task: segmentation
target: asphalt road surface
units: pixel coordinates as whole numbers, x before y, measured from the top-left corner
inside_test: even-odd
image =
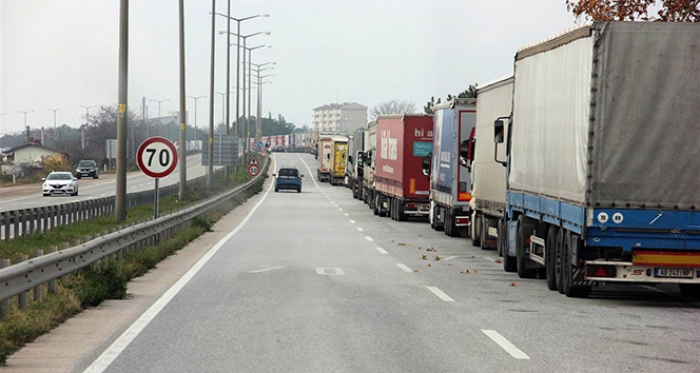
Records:
[[[174,284],[143,297],[137,292],[133,299],[107,302],[100,320],[100,309],[87,312],[96,327],[89,348],[68,358],[57,347],[53,354],[74,372],[566,372],[699,372],[700,364],[700,303],[681,296],[673,287],[611,286],[595,290],[589,299],[572,299],[548,290],[543,280],[524,280],[503,271],[496,253],[471,246],[467,238],[450,238],[421,221],[399,222],[377,217],[345,188],[315,182],[315,160],[308,154],[275,154],[276,166],[294,164],[305,174],[302,193],[270,191],[270,184],[245,211],[222,231],[221,221],[210,237],[193,242],[183,254],[194,248],[203,250],[167,280]],[[37,341],[8,361],[8,372],[41,371],[35,363],[40,352],[30,349],[52,346],[76,331],[69,325]],[[131,315],[128,324],[117,315]],[[117,305],[125,310],[110,313]]]

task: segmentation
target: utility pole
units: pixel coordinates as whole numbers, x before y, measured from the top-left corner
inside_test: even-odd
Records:
[[[195,104],[195,109],[194,113],[195,118],[194,122],[195,128],[194,139],[196,142],[197,138],[197,134],[198,130],[197,123],[197,100],[202,98],[206,98],[208,96],[196,96],[198,97],[190,96],[186,96],[189,98],[193,99]]]
[[[185,122],[186,110],[185,58],[184,11],[184,0],[179,0],[179,39],[180,59],[179,63],[180,71],[180,89],[179,96],[180,116],[179,146],[180,158],[179,197],[181,201],[185,196],[187,191],[186,158],[186,126]]]
[[[27,142],[29,142],[29,140],[31,133],[29,128],[27,125],[27,115],[28,113],[32,113],[34,111],[18,111],[16,112],[20,113],[24,115],[24,126],[27,132]]]
[[[128,117],[127,113],[128,87],[128,30],[129,0],[120,0],[119,37],[119,54],[118,99],[119,110],[117,121],[117,165],[116,186],[115,209],[115,221],[120,222],[125,221],[127,217],[126,212],[126,182],[127,160],[126,148],[127,140],[127,121]]]
[[[208,145],[208,169],[207,188],[212,189],[213,169],[213,143],[214,121],[214,88],[215,66],[215,34],[216,0],[212,0],[211,25],[211,47],[210,70],[210,93],[209,97],[210,103],[209,134]],[[227,91],[229,90],[227,86]]]

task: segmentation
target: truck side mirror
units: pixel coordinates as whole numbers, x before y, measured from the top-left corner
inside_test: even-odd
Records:
[[[431,173],[431,169],[432,153],[427,154],[429,155],[423,157],[422,160],[422,174],[429,177]]]
[[[498,159],[498,144],[505,143],[505,128],[507,121],[511,121],[509,117],[498,117],[494,122],[494,144],[495,142],[494,151],[494,160],[501,164],[505,167],[506,165],[506,161],[502,161]]]
[[[348,155],[347,160],[348,164],[353,165],[353,159],[352,155]]]

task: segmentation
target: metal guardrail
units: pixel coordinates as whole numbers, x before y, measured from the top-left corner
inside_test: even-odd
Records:
[[[115,196],[88,200],[19,210],[0,212],[0,240],[8,241],[16,237],[44,233],[56,227],[71,224],[75,222],[89,220],[106,215],[114,214],[115,208]],[[141,192],[127,194],[127,208],[153,203],[155,190],[149,190]],[[178,194],[179,190],[178,183],[165,187],[159,188],[161,197],[168,197]],[[189,180],[187,184],[188,189],[199,188],[205,188],[208,176],[201,177]],[[224,167],[215,171],[215,174],[225,172]]]
[[[179,231],[189,227],[193,218],[207,215],[223,202],[248,189],[263,176],[261,172],[256,178],[232,190],[210,198],[198,204],[158,218],[124,228],[112,233],[97,237],[77,246],[56,251],[27,260],[5,268],[0,269],[0,306],[6,309],[8,300],[13,296],[22,295],[26,296],[27,291],[35,288],[35,299],[39,288],[48,282],[51,289],[51,282],[63,276],[102,260],[121,257],[121,252],[135,250],[153,245],[172,236]]]

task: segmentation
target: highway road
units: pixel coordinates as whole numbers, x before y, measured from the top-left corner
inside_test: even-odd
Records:
[[[700,302],[680,296],[676,288],[635,286],[596,289],[589,299],[573,299],[548,290],[543,280],[518,279],[516,275],[504,272],[495,252],[473,247],[468,239],[448,237],[420,221],[399,222],[375,216],[345,188],[315,183],[315,161],[309,154],[275,154],[276,166],[294,164],[305,174],[302,194],[272,191],[269,186],[235,223],[217,224],[213,238],[195,241],[188,249],[206,250],[190,259],[183,272],[165,276],[173,285],[148,297],[137,291],[131,300],[108,302],[85,317],[101,327],[76,333],[81,317],[8,360],[8,372],[43,371],[36,367],[20,369],[44,354],[29,349],[49,346],[73,333],[76,340],[94,338],[86,350],[66,358],[58,345],[48,351],[56,358],[55,373],[66,359],[71,372],[417,372],[700,372]],[[127,324],[117,316],[134,314]],[[138,287],[153,280],[143,280]]]
[[[106,197],[115,195],[116,187],[116,174],[101,174],[99,179],[83,178],[79,180],[79,196],[60,196],[42,197],[41,184],[6,187],[0,188],[0,212],[17,210],[44,206]],[[153,179],[138,171],[127,173],[127,193],[131,193],[154,189],[155,183]],[[187,156],[187,174],[188,180],[202,176],[206,174],[206,167],[201,165],[201,154]],[[179,165],[170,176],[160,179],[160,187],[179,183]]]

